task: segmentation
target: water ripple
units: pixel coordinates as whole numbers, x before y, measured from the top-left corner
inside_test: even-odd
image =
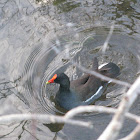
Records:
[[[134,39],[133,39],[128,36],[113,34],[109,43],[108,49],[105,54],[102,54],[100,50],[107,36],[103,34],[97,35],[93,34],[93,35],[89,34],[86,38],[82,38],[79,42],[74,40],[69,42],[65,40],[69,37],[57,39],[50,42],[49,47],[45,47],[43,44],[35,48],[30,55],[27,60],[24,69],[23,76],[25,79],[24,87],[27,92],[24,92],[24,96],[28,101],[33,112],[43,113],[58,114],[63,114],[64,110],[55,105],[54,100],[55,94],[58,89],[58,85],[54,84],[46,85],[46,81],[50,79],[55,72],[65,72],[69,76],[71,80],[75,79],[83,74],[79,69],[71,65],[70,64],[71,60],[81,64],[86,67],[90,67],[92,64],[92,57],[97,56],[99,60],[99,64],[112,61],[113,62],[120,66],[122,74],[121,75],[121,79],[125,81],[126,80],[132,82],[135,78],[137,71],[137,58],[135,55],[134,49],[128,48],[125,41],[131,42],[131,45],[134,46],[139,43]],[[120,100],[120,98],[123,93],[120,94],[120,90],[123,88],[118,85],[110,85],[106,92],[107,96],[100,99],[94,104],[109,106],[117,106]],[[129,64],[132,67],[128,67]]]

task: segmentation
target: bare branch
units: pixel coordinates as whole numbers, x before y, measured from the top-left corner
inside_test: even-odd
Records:
[[[136,128],[135,126],[135,129],[127,136],[121,139],[118,140],[134,140],[136,136],[140,133],[140,124],[138,124]]]
[[[65,118],[68,118],[69,119],[79,114],[87,112],[88,113],[93,112],[104,113],[113,114],[117,112],[117,109],[114,109],[109,107],[99,106],[92,105],[88,106],[80,106],[71,110],[65,114]],[[140,123],[140,117],[136,115],[130,113],[126,113],[125,115],[126,117],[135,121],[138,123]]]
[[[102,134],[98,139],[99,140],[116,140],[119,134],[119,132],[122,127],[124,120],[125,113],[128,112],[129,109],[137,97],[140,90],[140,76],[134,83],[125,95],[122,100],[118,108],[118,111],[117,112],[110,123]]]
[[[104,43],[103,48],[102,46],[102,51],[104,54],[108,46],[109,41],[113,33],[114,28],[115,24],[115,23],[114,21],[110,29],[109,33],[105,42]]]
[[[67,123],[72,125],[76,125],[85,127],[92,128],[92,124],[90,122],[86,122],[75,120],[68,119],[62,116],[48,115],[31,114],[11,114],[13,115],[8,115],[2,116],[0,117],[0,121],[1,125],[3,123],[11,122],[12,121],[16,121],[31,120],[38,120],[43,122],[52,123]]]
[[[108,77],[101,74],[97,72],[92,70],[92,71],[88,69],[87,69],[84,67],[73,61],[71,61],[71,59],[69,56],[70,55],[67,55],[67,59],[70,59],[70,61],[71,65],[72,64],[84,72],[87,73],[91,74],[103,80],[108,81],[112,81],[110,82],[114,83],[128,87],[132,86],[130,85],[132,84],[122,81],[111,78]],[[53,50],[57,53],[55,54],[59,54],[60,52],[60,50],[55,46],[53,46]]]
[[[114,83],[128,87],[132,86],[131,85],[131,84],[128,83],[123,81],[118,80],[111,78],[108,77],[101,74],[97,72],[92,70],[92,71],[88,69],[87,69],[80,65],[74,62],[70,62],[84,72],[87,73],[91,74],[103,80],[108,81],[112,81],[110,82]]]
[[[67,123],[73,125],[78,125],[86,127],[92,128],[92,123],[90,122],[86,122],[75,120],[70,119],[78,114],[87,112],[91,112],[106,113],[112,114],[113,112],[113,114],[118,110],[116,109],[111,108],[107,107],[99,106],[89,105],[91,106],[80,106],[71,110],[68,112],[63,116],[47,115],[31,114],[16,114],[1,116],[0,119],[0,123],[6,123],[10,121],[10,122],[13,121],[31,120],[38,120],[43,122],[46,121],[44,122],[55,123]],[[140,122],[140,117],[139,117],[136,115],[134,115],[130,113],[126,113],[126,117],[127,117],[137,122]]]

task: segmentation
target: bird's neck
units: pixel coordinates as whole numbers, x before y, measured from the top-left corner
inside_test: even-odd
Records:
[[[70,85],[69,84],[65,85],[61,84],[60,85],[59,89],[62,91],[69,91],[70,89]]]
[[[69,79],[66,79],[64,80],[59,83],[60,84],[60,88],[63,92],[63,90],[66,91],[70,90],[70,83]]]

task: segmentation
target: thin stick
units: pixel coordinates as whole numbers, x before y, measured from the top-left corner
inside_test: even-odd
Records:
[[[132,86],[130,85],[132,84],[122,81],[118,80],[111,78],[110,78],[99,73],[95,71],[90,71],[92,70],[87,69],[75,62],[70,60],[70,63],[74,65],[81,70],[86,73],[92,74],[93,75],[103,80],[108,81],[112,81],[110,82],[114,83],[128,87]],[[58,54],[60,53],[60,51],[57,47],[53,46],[53,50]],[[71,59],[69,56],[66,58]]]
[[[114,109],[109,107],[99,106],[92,105],[88,106],[80,106],[71,110],[65,114],[65,118],[69,118],[68,119],[72,118],[77,115],[83,113],[87,112],[88,113],[94,112],[103,113],[113,114],[117,112],[117,109]],[[140,123],[140,117],[136,115],[130,113],[126,113],[125,116],[130,119],[134,120],[135,122]]]
[[[132,86],[131,85],[131,84],[128,83],[123,81],[118,80],[111,78],[110,78],[99,73],[95,71],[90,71],[92,70],[87,69],[80,65],[74,62],[70,62],[84,72],[87,73],[91,74],[103,80],[108,81],[112,81],[110,82],[114,83],[128,87]]]
[[[140,124],[138,124],[132,132],[127,136],[121,139],[118,140],[134,140],[136,136],[140,133]]]
[[[105,41],[103,46],[102,49],[102,53],[106,53],[105,52],[108,46],[109,41],[112,35],[114,30],[115,23],[114,21],[111,27],[108,35],[106,41]]]
[[[31,114],[11,114],[13,115],[8,115],[2,116],[0,117],[0,121],[1,125],[3,123],[12,122],[10,121],[15,121],[30,120],[39,120],[44,122],[45,120],[45,122],[54,123],[67,123],[72,125],[76,125],[85,127],[92,128],[92,124],[90,122],[86,122],[75,120],[68,119],[62,116],[48,115]]]
[[[126,111],[127,113],[129,109],[133,103],[136,99],[140,90],[140,76],[134,83],[123,98],[118,108],[118,111],[117,112],[110,123],[104,131],[100,136],[98,139],[99,140],[116,140],[119,134],[120,130],[122,127],[124,120],[125,116],[124,118]]]

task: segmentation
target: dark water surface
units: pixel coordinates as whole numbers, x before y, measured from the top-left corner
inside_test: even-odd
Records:
[[[93,57],[97,57],[100,64],[111,61],[117,64],[121,69],[121,74],[118,79],[131,83],[131,85],[140,74],[140,4],[139,0],[123,0],[119,1],[101,0],[89,0],[85,1],[81,0],[74,1],[64,0],[60,0],[50,1],[46,3],[38,4],[39,1],[29,0],[0,0],[0,84],[0,114],[3,115],[17,113],[30,113],[53,114],[64,114],[63,110],[54,104],[54,97],[59,85],[53,84],[46,86],[45,83],[56,71],[65,72],[70,78],[72,80],[77,78],[84,73],[70,63],[73,60],[79,64],[88,68],[91,66]],[[18,123],[13,122],[0,125],[0,138],[4,140],[15,140],[19,139],[24,140],[30,139],[45,140],[96,140],[108,124],[113,115],[99,114],[92,113],[79,116],[78,119],[85,121],[92,121],[94,125],[93,129],[82,128],[78,126],[62,125],[43,124],[39,122],[25,121]],[[101,105],[113,107],[117,107],[122,97],[125,92],[125,88],[116,84],[111,84],[105,92],[106,96],[95,102],[96,105]],[[126,119],[124,127],[121,131],[119,138],[123,137],[130,133],[136,126],[135,122]],[[108,35],[113,22],[115,22],[114,31],[109,42],[107,50],[105,54],[102,54],[101,49]],[[140,116],[140,97],[135,102],[130,111]],[[139,140],[140,136],[135,139]]]

